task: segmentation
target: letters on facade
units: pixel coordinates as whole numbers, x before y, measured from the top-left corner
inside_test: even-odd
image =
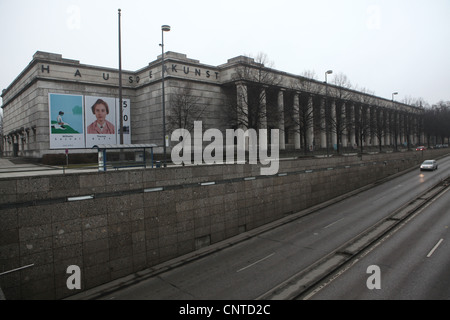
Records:
[[[194,77],[200,79],[215,80],[219,80],[220,73],[216,71],[212,71],[208,69],[176,64],[173,64],[164,66],[165,74],[170,75],[177,76]],[[128,76],[128,84],[138,84],[141,82],[141,78],[138,74],[137,76]],[[40,69],[41,73],[51,75],[51,66],[42,64]],[[99,80],[110,81],[110,73],[106,72],[99,72]],[[74,68],[73,74],[75,78],[81,78],[83,77],[82,73],[79,68]],[[157,80],[154,76],[155,72],[155,69],[151,69],[147,74],[150,81]]]

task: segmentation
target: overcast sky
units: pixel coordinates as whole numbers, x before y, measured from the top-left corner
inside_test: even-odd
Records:
[[[406,98],[423,98],[430,104],[450,100],[450,0],[380,0],[275,0],[169,0],[165,1],[117,0],[57,0],[0,0],[1,60],[0,90],[8,87],[31,60],[36,50],[62,54],[64,58],[79,60],[84,64],[118,68],[118,8],[122,8],[122,65],[125,70],[135,71],[144,67],[161,53],[161,25],[168,24],[173,29],[165,35],[165,50],[183,53],[206,64],[217,66],[238,55],[256,56],[260,52],[265,53],[275,69],[299,75],[308,70],[316,73],[318,80],[324,81],[324,72],[330,69],[346,75],[355,87],[368,89],[378,96],[390,99],[393,92],[400,92],[395,100],[401,101]]]

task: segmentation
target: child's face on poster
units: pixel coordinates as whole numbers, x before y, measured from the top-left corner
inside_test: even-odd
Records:
[[[106,108],[103,104],[99,104],[95,106],[95,115],[99,123],[103,123],[106,119],[107,113],[108,115]]]

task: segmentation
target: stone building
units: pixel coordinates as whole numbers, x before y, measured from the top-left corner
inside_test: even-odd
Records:
[[[168,52],[164,58],[165,76],[166,126],[168,135],[177,127],[188,127],[193,120],[202,120],[204,128],[216,128],[222,130],[229,128],[280,129],[280,150],[344,150],[365,147],[382,147],[395,149],[424,143],[422,109],[368,94],[268,68],[254,59],[242,56],[230,59],[225,64],[214,66],[203,64],[180,53]],[[65,59],[61,55],[37,51],[34,55],[32,61],[2,93],[4,118],[3,129],[3,155],[40,158],[47,154],[60,153],[69,148],[77,149],[71,152],[93,152],[85,129],[88,123],[89,107],[86,97],[102,97],[115,99],[119,97],[119,70],[82,64],[76,60]],[[130,139],[128,143],[137,144],[150,143],[163,146],[162,87],[162,61],[161,56],[138,71],[122,71],[123,99],[129,102]],[[51,95],[73,95],[83,99],[85,106],[83,118],[84,130],[78,130],[84,140],[82,144],[52,144],[52,132],[56,123],[49,107]],[[72,140],[72,135],[59,133],[58,140]],[[99,134],[95,139],[106,138]]]

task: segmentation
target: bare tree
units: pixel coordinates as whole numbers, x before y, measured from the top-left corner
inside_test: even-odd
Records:
[[[208,104],[200,103],[201,97],[194,95],[193,89],[191,83],[186,86],[177,88],[175,92],[171,94],[170,100],[171,102],[171,108],[168,117],[168,127],[171,132],[177,129],[185,129],[191,132],[194,127],[194,122],[201,119]]]
[[[386,116],[384,113],[384,109],[379,106],[377,106],[373,111],[373,113],[370,118],[371,120],[371,124],[370,126],[372,130],[373,134],[373,136],[377,138],[379,151],[381,154],[382,150],[383,140],[385,138],[386,134]]]
[[[369,106],[374,104],[375,100],[374,93],[365,88],[359,89],[363,94],[359,95],[359,100],[355,109],[355,126],[356,134],[358,138],[358,144],[360,148],[361,155],[364,151],[364,143],[369,144],[371,139],[372,134],[375,126],[374,125],[373,117],[368,114],[370,107]]]
[[[317,79],[317,76],[314,71],[305,71],[301,77],[292,81],[290,86],[292,90],[300,92],[298,104],[294,104],[291,108],[288,109],[288,117],[293,122],[295,129],[294,131],[300,134],[301,140],[304,147],[304,153],[307,154],[309,150],[308,145],[308,132],[314,129],[314,112],[309,95],[312,94],[319,93],[319,90],[317,86],[311,79]]]
[[[429,147],[431,144],[438,143],[443,144],[450,139],[450,126],[447,124],[450,123],[450,101],[447,102],[441,101],[434,105],[430,108],[425,109],[424,116],[424,130],[427,136],[428,143]]]
[[[201,103],[201,97],[194,94],[194,91],[191,84],[189,84],[183,87],[177,88],[175,92],[170,95],[171,108],[168,117],[168,127],[169,131],[173,132],[178,129],[185,129],[184,136],[179,137],[180,141],[183,145],[182,153],[185,153],[186,142],[188,145],[192,143],[187,139],[189,134],[194,128],[194,122],[202,119],[205,110],[209,104],[207,103]],[[194,150],[194,153],[200,151]]]
[[[327,96],[335,103],[329,103],[329,109],[325,114],[329,128],[329,132],[335,136],[336,140],[331,142],[336,145],[336,150],[338,154],[341,152],[341,148],[343,136],[351,127],[351,122],[347,116],[347,110],[345,106],[346,101],[351,100],[353,96],[352,85],[347,76],[342,73],[337,73],[333,80],[334,85],[329,88]]]
[[[306,70],[300,75],[304,78],[307,78],[309,80],[318,80],[318,77],[317,73],[313,70]],[[307,87],[313,87],[312,81],[308,81]]]
[[[419,107],[430,107],[429,103],[424,100],[426,99],[422,98],[414,98],[410,96],[406,96],[402,101],[402,103],[412,106]]]
[[[271,64],[267,59],[265,54],[260,53],[255,59],[243,57],[242,60],[235,70],[235,74],[232,78],[237,85],[237,92],[230,89],[226,112],[226,124],[236,128],[240,127],[258,129],[267,126],[267,118],[275,124],[280,120],[281,114],[276,103],[271,101],[267,97],[267,93],[280,85],[281,77],[275,73],[270,68]]]

